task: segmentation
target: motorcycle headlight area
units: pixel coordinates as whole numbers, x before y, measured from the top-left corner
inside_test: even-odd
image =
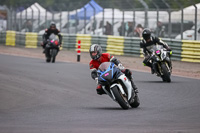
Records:
[[[158,55],[160,55],[161,51],[159,50],[157,50],[156,53]]]
[[[160,60],[157,56],[156,59],[157,61],[161,61]]]
[[[163,61],[166,56],[165,53],[163,53],[161,54],[161,58]]]

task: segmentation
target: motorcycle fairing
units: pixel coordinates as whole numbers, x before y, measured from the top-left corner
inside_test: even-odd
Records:
[[[122,73],[119,69],[117,69],[114,63],[110,62],[104,62],[106,63],[102,63],[99,68],[97,72],[98,74],[98,82],[103,85],[107,85],[111,83],[119,77]]]
[[[99,74],[99,78],[103,80],[104,81],[106,81],[113,78],[113,69],[112,69],[114,66],[115,65],[110,63],[109,66],[110,67],[106,67],[108,68],[103,70],[100,69],[96,72]]]

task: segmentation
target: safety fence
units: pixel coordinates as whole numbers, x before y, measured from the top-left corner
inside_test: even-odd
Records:
[[[140,48],[140,43],[141,39],[136,37],[130,37],[108,36],[104,36],[106,35],[101,36],[85,34],[63,34],[63,38],[62,47],[71,50],[76,50],[78,40],[82,41],[81,42],[81,51],[86,52],[88,52],[91,44],[97,44],[101,45],[103,52],[107,52],[114,55],[122,55],[129,56],[142,57],[142,51]],[[184,61],[191,62],[196,62],[200,63],[200,41],[192,41],[169,39],[163,38],[162,40],[167,43],[171,47],[173,52],[172,56],[172,60]],[[4,31],[0,32],[0,44],[2,44],[8,46],[22,46],[28,48],[35,48],[40,47],[40,45],[42,41],[42,36],[41,34],[28,32],[24,33],[12,31],[10,31],[2,32]]]

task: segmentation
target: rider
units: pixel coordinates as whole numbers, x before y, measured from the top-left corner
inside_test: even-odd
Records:
[[[135,92],[138,93],[137,87],[135,85],[132,78],[132,72],[128,69],[124,69],[123,65],[121,64],[119,60],[118,60],[113,56],[112,56],[108,53],[102,53],[102,49],[100,45],[96,44],[92,44],[94,45],[91,45],[89,52],[90,52],[90,55],[92,59],[89,64],[90,66],[91,73],[91,77],[95,80],[98,80],[97,76],[97,72],[98,68],[99,67],[101,63],[106,62],[112,62],[119,67],[124,74],[130,79],[132,86]],[[97,93],[98,94],[100,95],[105,94],[104,90],[103,90],[101,85],[99,83],[96,89]]]
[[[59,43],[61,46],[62,42],[62,34],[61,36],[60,32],[61,31],[56,28],[56,24],[53,22],[51,22],[50,26],[47,30],[46,28],[44,35],[43,33],[43,41],[42,46],[44,50],[43,53],[45,53],[45,48],[47,43],[48,43],[47,39],[48,40],[50,35],[53,33],[53,34],[58,35],[59,39]]]
[[[168,44],[164,42],[160,39],[157,37],[151,36],[151,31],[148,29],[144,29],[142,33],[142,36],[143,38],[140,43],[140,47],[143,49],[143,53],[144,57],[143,63],[145,66],[149,66],[151,69],[151,73],[153,74],[155,72],[153,68],[153,66],[149,59],[151,55],[152,54],[150,50],[151,50],[152,46],[158,44],[158,45],[162,45],[167,51],[171,51],[171,49],[168,45]],[[171,65],[172,67],[171,63],[171,60],[169,60],[170,67]]]

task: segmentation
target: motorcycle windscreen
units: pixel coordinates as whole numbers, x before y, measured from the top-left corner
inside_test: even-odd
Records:
[[[113,74],[112,65],[110,62],[105,62],[101,64],[98,69],[100,69],[97,71],[101,71],[99,73],[99,81],[102,82],[111,82],[112,78],[113,78]]]
[[[53,41],[58,40],[58,36],[53,33],[49,36],[49,40],[55,40]]]
[[[152,53],[156,52],[157,51],[162,49],[164,47],[161,45],[156,45],[158,44],[155,45],[147,46],[147,50],[151,52]]]
[[[101,64],[98,69],[102,72],[106,71],[110,66],[112,64],[109,62],[105,62]]]

